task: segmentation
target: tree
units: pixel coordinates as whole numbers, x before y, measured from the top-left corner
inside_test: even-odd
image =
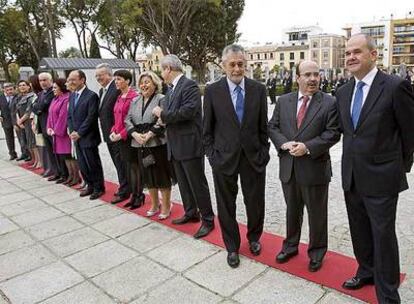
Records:
[[[58,56],[61,58],[81,58],[82,56],[81,52],[77,48],[73,47],[71,47],[59,52]]]
[[[262,74],[263,72],[260,66],[257,66],[253,71],[253,78],[256,80],[261,81],[262,79]]]
[[[98,42],[97,41],[96,36],[94,33],[91,38],[91,41],[89,55],[90,58],[101,58],[101,56]]]

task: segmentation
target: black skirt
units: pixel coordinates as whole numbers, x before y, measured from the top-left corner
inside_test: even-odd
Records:
[[[138,159],[140,163],[140,168],[142,168],[142,173],[143,183],[144,187],[149,189],[154,188],[170,188],[175,181],[171,164],[168,160],[167,151],[167,146],[168,145],[164,144],[159,146],[153,147],[147,147],[138,149]],[[142,165],[142,158],[143,158],[150,154],[154,155],[155,160],[155,164],[149,166],[145,168]]]

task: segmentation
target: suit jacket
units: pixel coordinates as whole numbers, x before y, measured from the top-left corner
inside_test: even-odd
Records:
[[[38,115],[38,132],[46,135],[47,127],[47,121],[49,109],[51,103],[54,98],[54,95],[52,87],[47,90],[42,92],[38,95],[38,99],[36,101],[32,106],[32,111],[36,114]]]
[[[115,83],[116,82],[112,81],[108,88],[108,90],[103,98],[100,102],[99,107],[99,117],[101,125],[103,140],[107,142],[111,143],[109,137],[111,129],[114,124],[114,115],[113,111],[117,98],[121,94],[120,90],[116,89]],[[99,96],[101,96],[103,92],[102,87],[99,92]]]
[[[10,103],[7,102],[6,96],[2,95],[0,95],[0,115],[3,119],[2,126],[5,128],[12,128],[13,126],[12,112],[13,104],[13,100],[15,97],[16,96],[12,96]]]
[[[161,112],[161,119],[166,124],[167,134],[168,159],[171,160],[172,157],[178,161],[198,158],[203,156],[202,141],[202,117],[201,98],[200,91],[197,85],[194,81],[187,78],[183,75],[179,80],[173,92],[167,93],[165,102],[168,106]]]
[[[72,93],[69,100],[68,121],[69,132],[77,131],[80,136],[78,143],[80,148],[86,148],[95,147],[99,145],[101,141],[98,123],[98,116],[99,98],[97,94],[87,88],[85,88],[78,100],[77,105],[74,104],[75,98],[75,94]]]
[[[332,174],[329,150],[333,145],[339,141],[340,136],[335,98],[327,94],[320,92],[315,93],[311,100],[302,123],[299,129],[297,127],[297,116],[298,92],[286,94],[281,96],[276,104],[273,115],[268,125],[269,136],[278,151],[280,162],[279,175],[282,182],[287,183],[294,176],[297,183],[308,186],[326,184],[330,182]],[[303,142],[311,153],[300,157],[294,157],[287,151],[281,149],[281,146],[288,141],[296,141]]]
[[[355,131],[351,119],[351,104],[355,82],[354,78],[338,90],[337,96],[341,130],[343,134],[342,181],[344,190],[349,191],[353,177],[356,189],[362,194],[368,196],[385,196],[394,195],[408,188],[405,172],[409,172],[413,163],[414,141],[414,97],[408,82],[398,77],[384,74],[379,70],[374,79],[362,109]]]
[[[263,172],[269,160],[269,146],[267,130],[267,103],[266,90],[265,86],[251,79],[245,78],[245,90],[244,113],[241,125],[238,119],[232,102],[226,77],[212,84],[206,88],[204,104],[203,137],[205,152],[213,169],[218,170],[227,175],[233,175],[237,170],[241,153],[244,153],[250,164],[257,172]]]

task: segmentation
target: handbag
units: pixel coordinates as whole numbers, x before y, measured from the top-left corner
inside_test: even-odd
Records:
[[[147,148],[150,153],[146,156],[142,158],[142,163],[144,168],[147,168],[153,165],[155,165],[156,161],[154,155],[150,152],[151,151]],[[145,148],[145,147],[146,146],[142,147]],[[144,149],[143,150],[144,152]]]

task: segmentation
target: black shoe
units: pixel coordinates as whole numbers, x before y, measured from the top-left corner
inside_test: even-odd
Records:
[[[104,191],[93,191],[93,193],[91,194],[89,199],[92,200],[98,199],[100,197],[106,192]]]
[[[17,155],[11,155],[9,159],[11,161],[17,159]]]
[[[287,252],[282,251],[277,255],[276,260],[277,263],[285,263],[289,261],[289,259],[290,259],[298,254],[298,253],[297,249],[296,251],[289,253],[285,253]]]
[[[56,181],[61,178],[58,176],[49,176],[51,177],[47,178],[47,181]]]
[[[308,270],[311,272],[315,272],[319,270],[322,266],[322,261],[312,260],[311,259],[308,266]]]
[[[193,237],[197,239],[207,236],[214,228],[214,224],[210,225],[206,225],[203,223],[198,230],[193,236]]]
[[[261,245],[259,241],[251,241],[253,242],[249,242],[249,247],[250,251],[254,256],[258,256],[261,252]]]
[[[359,289],[365,286],[366,285],[373,285],[374,283],[374,282],[373,278],[360,278],[356,276],[349,279],[342,284],[342,287],[345,289],[354,290]]]
[[[23,160],[26,162],[28,162],[32,161],[32,158],[31,157],[27,157]]]
[[[87,189],[80,192],[80,197],[83,197],[88,196],[94,193],[93,190],[94,189]]]
[[[239,266],[240,262],[239,256],[237,252],[229,252],[227,258],[227,262],[229,266],[233,268],[237,268]]]
[[[20,157],[16,158],[16,161],[21,161],[26,159],[28,157],[26,155],[22,154]]]
[[[129,195],[114,195],[114,196],[110,203],[113,204],[117,204],[127,199],[128,199]]]
[[[56,184],[61,184],[67,181],[67,178],[64,178],[62,177],[56,180]]]
[[[132,199],[131,201],[130,210],[134,210],[144,205],[145,201],[145,195],[140,195],[142,196],[135,196],[133,201]]]
[[[200,217],[198,215],[191,217],[185,215],[180,218],[176,219],[175,219],[171,222],[176,225],[180,225],[185,224],[189,222],[198,222],[200,221]]]

